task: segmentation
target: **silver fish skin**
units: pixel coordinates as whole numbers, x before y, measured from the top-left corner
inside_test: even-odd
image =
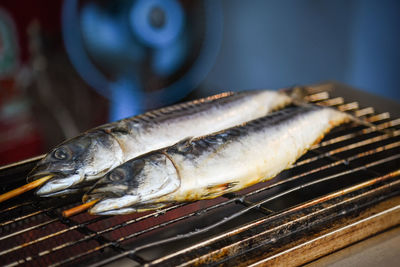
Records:
[[[171,145],[189,136],[201,136],[240,124],[250,120],[264,116],[271,111],[288,105],[292,100],[286,93],[268,90],[256,90],[236,93],[224,93],[201,99],[163,108],[101,126],[88,131],[77,137],[66,141],[55,148],[42,159],[28,177],[29,182],[50,174],[54,176],[37,190],[36,194],[42,196],[56,196],[71,193],[81,188],[82,184],[86,184],[94,181],[105,175],[108,171],[129,160],[150,151]]]
[[[164,204],[178,202],[183,202],[214,198],[226,193],[240,190],[256,183],[270,179],[289,167],[315,143],[322,139],[324,135],[333,127],[349,120],[349,115],[330,108],[315,106],[291,107],[252,121],[245,124],[203,137],[185,140],[173,146],[150,153],[129,161],[114,169],[94,185],[84,197],[84,201],[101,199],[88,211],[93,214],[122,214],[151,209]]]

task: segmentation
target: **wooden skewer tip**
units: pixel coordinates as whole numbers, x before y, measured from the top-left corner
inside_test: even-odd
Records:
[[[100,199],[97,199],[90,201],[77,206],[70,209],[66,210],[62,212],[63,217],[67,217],[67,218],[77,214],[86,210],[95,205],[99,200]]]
[[[0,203],[12,198],[13,198],[26,192],[38,187],[43,184],[54,176],[55,175],[49,174],[51,175],[48,175],[33,181],[29,183],[15,189],[1,195],[0,196]]]

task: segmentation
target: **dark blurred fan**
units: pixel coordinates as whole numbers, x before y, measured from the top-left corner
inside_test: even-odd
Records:
[[[115,120],[136,114],[146,109],[174,102],[185,96],[201,82],[212,66],[220,45],[222,34],[222,13],[219,1],[191,1],[181,2],[174,0],[138,0],[134,1],[126,0],[111,1],[91,0],[84,1],[72,0],[65,0],[63,8],[63,33],[65,45],[71,61],[84,80],[100,93],[111,101],[110,120]]]

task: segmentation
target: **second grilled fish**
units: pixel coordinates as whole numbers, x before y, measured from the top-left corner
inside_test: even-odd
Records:
[[[291,102],[291,98],[284,93],[266,90],[248,91],[238,93],[225,93],[198,100],[163,108],[134,117],[108,124],[86,132],[79,136],[66,141],[55,148],[40,161],[28,178],[29,182],[51,174],[52,178],[39,188],[35,193],[41,196],[48,196],[66,194],[78,190],[86,183],[91,182],[103,176],[110,170],[128,160],[153,150],[172,145],[177,142],[189,136],[199,136],[211,133],[246,122],[253,119],[264,116],[271,111],[282,107]]]
[[[101,200],[90,209],[91,214],[121,214],[157,208],[169,203],[192,201],[217,197],[223,194],[239,190],[259,182],[272,178],[285,169],[289,167],[315,143],[319,141],[331,128],[348,120],[349,115],[330,108],[314,106],[291,107],[252,121],[244,125],[235,127],[200,138],[196,138],[182,141],[171,147],[152,152],[127,162],[116,168],[97,182],[94,186],[84,197],[84,201]]]

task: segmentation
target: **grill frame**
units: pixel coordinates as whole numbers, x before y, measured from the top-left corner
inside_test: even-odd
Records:
[[[97,217],[81,214],[68,219],[61,217],[61,211],[76,204],[79,198],[44,200],[34,198],[31,192],[0,205],[1,214],[14,215],[9,219],[2,219],[0,223],[0,257],[6,265],[28,265],[33,264],[52,265],[103,265],[123,258],[130,263],[154,265],[210,265],[242,265],[283,263],[293,265],[303,264],[372,235],[400,224],[400,177],[397,169],[400,164],[400,138],[384,131],[387,126],[399,130],[400,120],[391,119],[386,112],[375,115],[374,109],[368,106],[360,108],[358,102],[345,102],[343,97],[337,95],[347,88],[336,84],[328,83],[322,85],[307,87],[312,102],[336,106],[345,111],[354,112],[359,116],[367,116],[372,123],[379,125],[376,129],[353,125],[337,128],[296,163],[293,168],[284,172],[275,179],[223,197],[186,204],[180,204],[157,211],[127,216],[107,217]],[[41,156],[0,168],[0,185],[3,193],[24,183],[25,176]],[[300,204],[292,194],[319,185],[315,181],[321,179],[326,183],[331,183],[342,177],[355,181],[324,193],[317,197],[300,195]],[[374,166],[371,157],[382,155]],[[287,198],[286,204],[279,203],[278,198]],[[159,258],[150,258],[156,253],[160,253]],[[91,253],[75,259],[86,251]],[[345,144],[346,149],[341,148],[340,144]],[[20,246],[10,245],[12,241]],[[32,249],[39,244],[39,250]],[[366,166],[363,160],[371,164]],[[348,182],[341,178],[339,182]],[[198,223],[204,219],[207,223]],[[373,143],[381,144],[374,147]]]

